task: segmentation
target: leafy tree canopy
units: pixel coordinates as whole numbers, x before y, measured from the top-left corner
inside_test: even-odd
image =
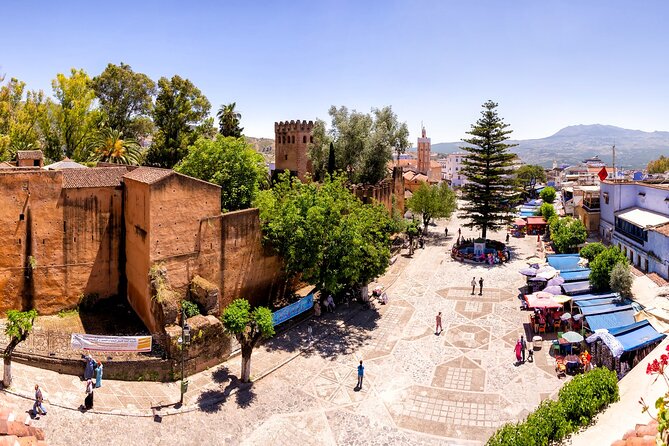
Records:
[[[211,106],[208,100],[192,82],[175,74],[170,80],[164,77],[158,81],[158,93],[152,115],[157,129],[152,145],[147,155],[147,163],[153,166],[171,168],[179,162],[187,153],[187,147],[192,144],[203,131],[201,126],[205,126],[205,134],[213,128],[213,120],[206,120]]]
[[[229,104],[221,106],[218,111],[217,116],[219,120],[219,131],[221,135],[228,137],[233,137],[238,138],[242,136],[243,129],[240,125],[241,115],[235,108],[237,103],[233,102]]]
[[[649,162],[647,166],[648,173],[653,174],[660,173],[664,173],[669,171],[669,159],[662,154],[659,159],[655,160]]]
[[[122,133],[117,130],[113,130],[109,128],[103,128],[92,137],[87,146],[88,154],[88,161],[97,162],[106,162],[120,164],[140,165],[143,155],[141,147],[133,138],[124,138]]]
[[[94,109],[95,92],[91,87],[91,79],[83,69],[78,70],[73,68],[68,76],[59,73],[52,82],[53,93],[60,107],[53,110],[60,143],[64,150],[64,155],[78,161],[86,161],[86,143],[90,133],[96,129],[101,121],[102,115],[99,110]]]
[[[632,290],[633,278],[630,266],[627,262],[617,262],[614,266],[610,273],[609,285],[612,291],[619,293],[623,297],[628,298],[632,297]]]
[[[407,124],[400,122],[390,106],[372,110],[371,114],[361,113],[343,106],[338,108],[333,105],[329,110],[331,125],[328,132],[324,121],[317,120],[313,131],[314,141],[309,147],[309,154],[314,170],[315,178],[320,179],[333,168],[328,164],[334,162],[335,170],[345,172],[351,182],[375,184],[387,177],[387,165],[392,159],[392,152],[403,153],[409,146]],[[332,144],[334,154],[330,158],[330,144]]]
[[[146,74],[134,72],[130,66],[121,62],[119,66],[109,63],[103,72],[92,79],[91,85],[100,103],[100,109],[103,113],[106,126],[123,134],[131,139],[144,138],[152,131],[152,125],[149,117],[153,107],[152,100],[156,90],[156,85]]]
[[[544,168],[538,165],[524,165],[517,169],[515,173],[518,186],[522,189],[523,199],[531,198],[537,183],[542,183],[546,182],[546,176]]]
[[[272,189],[260,192],[256,203],[259,208],[265,241],[269,243],[283,258],[285,270],[291,275],[301,274],[301,279],[326,292],[336,294],[348,286],[365,284],[383,273],[387,268],[390,255],[390,245],[389,236],[394,225],[383,205],[373,204],[365,205],[349,191],[342,176],[331,177],[326,175],[322,184],[312,182],[304,184],[296,178],[291,179],[288,173],[283,173]]]
[[[28,150],[39,149],[42,145],[40,127],[40,117],[46,113],[47,102],[42,91],[25,91],[25,83],[13,78],[0,87],[0,161],[14,159],[17,150]]]
[[[513,173],[512,162],[515,156],[508,149],[516,145],[506,143],[512,130],[508,130],[509,125],[503,122],[496,110],[498,104],[492,101],[487,101],[483,105],[482,117],[473,125],[468,133],[471,137],[462,141],[469,144],[460,148],[469,154],[463,160],[463,168],[460,172],[470,180],[463,186],[463,197],[465,201],[460,217],[469,221],[463,226],[481,229],[481,237],[486,238],[488,229],[495,230],[502,229],[513,220],[513,206],[518,198],[518,188]]]
[[[581,221],[572,217],[558,218],[551,218],[550,225],[551,238],[558,253],[564,253],[575,252],[579,244],[584,243],[587,237],[587,230]]]
[[[611,272],[617,263],[623,263],[627,264],[627,260],[623,252],[617,246],[610,246],[598,254],[589,265],[591,270],[589,278],[592,286],[597,290],[605,290],[610,286]]]
[[[540,192],[540,197],[544,202],[552,204],[555,200],[556,196],[556,192],[554,188],[549,186],[545,188]]]
[[[230,211],[248,208],[261,188],[267,185],[268,177],[268,171],[262,155],[258,153],[242,138],[225,137],[218,135],[215,140],[200,138],[188,149],[188,155],[174,168],[178,172],[207,181],[221,186],[221,205],[223,209]]]
[[[541,215],[547,222],[555,215],[557,215],[555,209],[553,205],[549,203],[543,203],[540,207],[538,211],[538,215]]]
[[[456,196],[453,190],[444,182],[439,185],[430,185],[423,183],[406,203],[407,208],[416,214],[421,214],[425,231],[427,231],[428,226],[432,219],[439,218],[449,218],[457,207]]]
[[[598,242],[592,242],[594,243],[589,243],[581,249],[579,253],[581,257],[585,258],[591,263],[597,255],[606,249],[606,248],[602,243]]]

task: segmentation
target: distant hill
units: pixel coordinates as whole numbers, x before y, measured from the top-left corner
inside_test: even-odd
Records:
[[[260,138],[245,136],[246,142],[252,145],[256,151],[262,154],[266,162],[270,163],[274,162],[274,140],[269,138]]]
[[[669,156],[669,132],[665,131],[646,132],[638,130],[633,130],[607,125],[596,124],[592,125],[576,125],[563,128],[553,135],[545,138],[525,140],[514,140],[509,142],[519,145],[511,150],[518,154],[524,162],[549,167],[555,158],[559,164],[571,164],[578,163],[592,156],[597,155],[609,165],[612,160],[612,145],[616,144],[616,165],[625,168],[644,168],[649,161],[656,159],[661,155]],[[436,143],[432,147],[433,152],[442,153],[454,153],[465,144],[461,142]]]

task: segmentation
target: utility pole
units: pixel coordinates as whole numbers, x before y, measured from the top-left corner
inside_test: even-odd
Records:
[[[181,345],[181,374],[180,397],[180,401],[179,403],[180,407],[183,406],[184,394],[186,393],[188,386],[188,382],[185,378],[185,351],[187,347],[190,343],[190,328],[186,322],[186,318],[185,309],[182,308],[181,320],[182,326],[182,333],[179,342]]]
[[[616,172],[615,161],[615,142],[612,147],[612,152],[613,176],[613,181],[615,182],[617,178]]]

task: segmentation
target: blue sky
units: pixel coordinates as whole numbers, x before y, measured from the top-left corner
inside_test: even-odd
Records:
[[[189,78],[211,100],[213,113],[223,103],[237,101],[246,135],[273,137],[273,123],[278,120],[327,118],[329,105],[343,105],[362,111],[391,104],[401,120],[408,123],[414,141],[423,121],[433,142],[458,141],[478,117],[481,103],[490,98],[500,103],[500,113],[519,139],[546,137],[567,125],[598,123],[651,131],[669,128],[669,1],[542,1],[534,0],[494,1],[259,1],[181,2],[164,1],[66,2],[4,1],[2,7],[0,73],[26,81],[29,88],[51,92],[50,82],[58,72],[67,72],[71,67],[84,68],[92,77],[102,71],[108,62],[124,62],[154,78],[176,74]]]

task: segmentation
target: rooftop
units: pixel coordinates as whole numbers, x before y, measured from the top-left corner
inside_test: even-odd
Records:
[[[636,207],[625,209],[615,213],[616,217],[642,228],[647,228],[659,225],[663,225],[669,222],[669,216],[657,213]]]
[[[157,182],[175,173],[172,169],[165,169],[149,167],[140,167],[125,174],[123,178],[129,179],[148,184],[152,184]]]
[[[73,188],[108,187],[117,187],[121,185],[123,175],[127,172],[127,167],[103,167],[101,168],[75,168],[65,169],[62,171],[63,177],[63,182],[62,187],[66,189]]]
[[[71,160],[68,158],[64,158],[63,160],[44,166],[45,169],[50,170],[73,169],[87,168],[88,167]]]
[[[17,155],[16,156],[18,160],[29,159],[43,159],[43,154],[41,150],[30,150],[28,151],[17,151]]]

